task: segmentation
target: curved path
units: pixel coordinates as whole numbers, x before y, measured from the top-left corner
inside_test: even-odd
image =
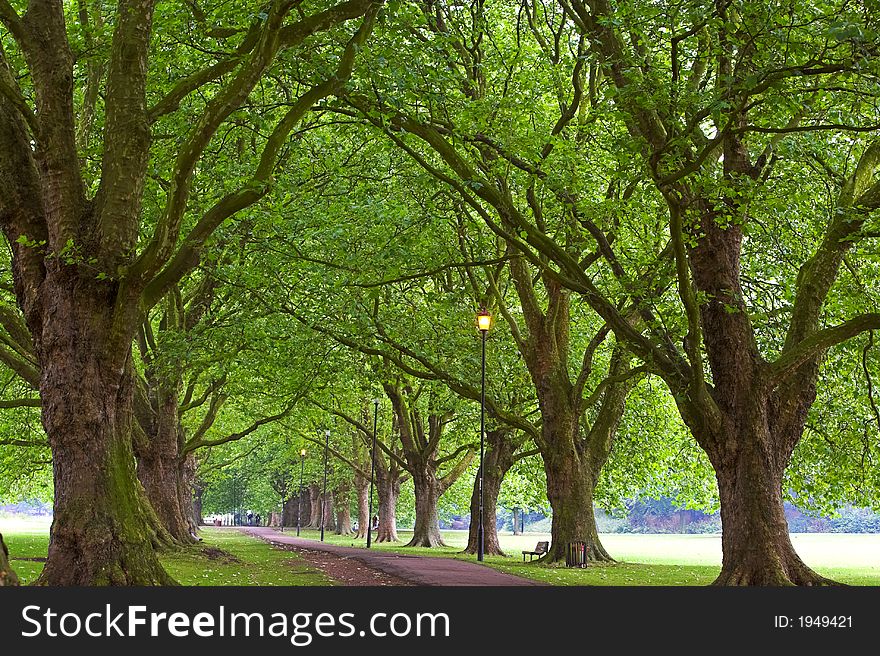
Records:
[[[370,550],[323,543],[286,534],[269,527],[242,527],[242,531],[271,543],[289,545],[301,549],[326,552],[345,558],[356,559],[368,566],[418,585],[435,586],[540,586],[544,583],[503,573],[486,566],[451,558],[408,555],[381,550]]]

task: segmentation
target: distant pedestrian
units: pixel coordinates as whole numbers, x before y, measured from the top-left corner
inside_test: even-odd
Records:
[[[253,513],[250,511],[248,511],[247,516],[247,525],[249,526],[253,526]]]

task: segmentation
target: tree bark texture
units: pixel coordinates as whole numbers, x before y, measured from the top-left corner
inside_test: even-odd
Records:
[[[154,549],[169,539],[152,508],[136,475],[132,446],[133,388],[130,336],[120,344],[111,333],[115,295],[111,283],[84,280],[80,271],[57,265],[49,268],[44,285],[54,289],[52,306],[44,311],[44,321],[37,348],[41,363],[41,389],[43,423],[52,449],[55,486],[54,511],[48,559],[38,582],[49,585],[137,585],[166,584],[172,582],[158,562]]]

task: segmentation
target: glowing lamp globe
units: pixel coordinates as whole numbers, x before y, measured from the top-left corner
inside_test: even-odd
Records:
[[[477,316],[477,323],[478,327],[481,332],[486,332],[490,329],[492,322],[492,315],[486,310],[481,310]]]

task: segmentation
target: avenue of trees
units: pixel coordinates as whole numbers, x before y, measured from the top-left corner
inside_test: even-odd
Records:
[[[485,307],[495,320],[487,339],[486,448],[483,477],[487,553],[500,555],[495,508],[534,508],[545,500],[552,511],[552,547],[541,563],[563,560],[567,542],[584,540],[594,561],[613,561],[596,528],[594,505],[612,508],[637,495],[672,496],[687,507],[721,507],[723,559],[718,585],[833,585],[813,571],[793,549],[782,507],[785,499],[824,513],[846,504],[880,508],[880,410],[876,399],[880,214],[880,12],[869,2],[606,2],[602,0],[268,0],[263,3],[147,0],[0,0],[0,222],[7,245],[0,287],[0,496],[50,495],[55,502],[49,552],[40,585],[173,585],[155,554],[194,542],[204,505],[238,508],[245,488],[271,499],[284,524],[321,525],[366,537],[374,411],[379,413],[374,471],[377,542],[398,540],[397,518],[412,517],[411,546],[440,546],[439,516],[446,503],[479,509],[480,343],[474,314]],[[320,488],[325,430],[330,430],[330,478],[326,498]],[[471,522],[467,553],[477,552],[476,520]],[[0,582],[13,579],[0,547]],[[300,488],[301,449],[309,453]]]

